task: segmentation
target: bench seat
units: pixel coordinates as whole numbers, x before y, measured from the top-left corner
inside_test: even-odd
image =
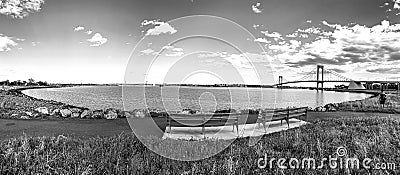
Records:
[[[289,119],[294,118],[298,118],[305,117],[307,120],[308,107],[302,107],[298,108],[289,108],[285,109],[269,110],[264,110],[260,111],[257,121],[257,122],[260,127],[260,123],[262,123],[264,128],[265,133],[266,131],[266,122],[275,121],[281,121],[281,126],[283,123],[283,121],[286,121],[288,128],[290,127],[289,123]]]
[[[167,127],[169,127],[169,132],[171,135],[172,131],[171,126],[178,127],[202,127],[202,133],[204,136],[205,132],[205,127],[227,126],[232,125],[233,127],[233,133],[235,130],[235,126],[236,128],[236,132],[238,135],[238,125],[239,115],[241,115],[242,114],[226,113],[216,113],[212,114],[170,114],[167,119]]]

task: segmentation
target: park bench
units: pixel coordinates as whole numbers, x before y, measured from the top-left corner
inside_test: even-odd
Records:
[[[308,107],[301,107],[297,108],[278,109],[274,110],[261,110],[259,113],[259,115],[257,121],[259,127],[261,122],[262,123],[264,128],[265,133],[266,131],[266,127],[265,123],[267,122],[274,121],[281,121],[281,125],[282,125],[284,120],[285,120],[289,129],[289,119],[294,118],[298,118],[305,117],[305,119],[307,119]]]
[[[177,127],[202,127],[202,134],[205,135],[205,127],[219,126],[223,126],[232,125],[233,127],[233,132],[235,132],[235,126],[236,128],[237,135],[239,132],[238,128],[239,116],[239,115],[242,115],[238,113],[237,114],[231,113],[221,113],[199,114],[186,114],[176,113],[174,114],[170,114],[167,118],[167,126],[169,130],[169,133],[172,134],[172,130],[171,128],[172,126]]]

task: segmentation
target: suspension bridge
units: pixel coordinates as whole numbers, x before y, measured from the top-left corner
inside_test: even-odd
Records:
[[[339,83],[341,82],[346,83],[350,83],[348,88],[359,89],[372,89],[376,88],[376,84],[379,84],[379,87],[385,90],[391,87],[395,86],[398,91],[400,88],[400,81],[376,80],[367,81],[365,80],[354,80],[350,78],[344,76],[332,70],[325,69],[323,65],[317,65],[317,69],[309,72],[299,79],[290,81],[281,76],[278,77],[278,82],[273,86],[281,88],[285,85],[293,84],[298,83],[316,83],[316,90],[324,90],[324,83],[331,82],[335,82]]]

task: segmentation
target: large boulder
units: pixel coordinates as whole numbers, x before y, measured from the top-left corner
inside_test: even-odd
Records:
[[[31,112],[25,112],[25,114],[31,117],[33,116],[33,113]]]
[[[81,109],[77,108],[72,108],[70,109],[72,113],[81,113]]]
[[[131,118],[135,117],[135,115],[133,111],[124,111],[124,116],[127,118]]]
[[[21,116],[20,119],[26,119],[24,120],[31,119],[27,116]]]
[[[0,109],[6,108],[6,101],[1,101],[0,104]]]
[[[72,108],[70,109],[72,113],[71,116],[71,118],[79,118],[81,114],[81,109],[77,108]]]
[[[150,113],[146,110],[134,110],[133,113],[134,113],[134,117],[137,118],[143,118],[150,117]]]
[[[13,114],[12,113],[11,118],[15,119],[14,118],[18,117],[19,114]]]
[[[60,113],[60,109],[54,109],[51,113],[50,115],[55,116],[53,115],[58,115]]]
[[[79,118],[81,114],[79,113],[74,112],[71,114],[71,118]]]
[[[68,109],[62,109],[61,111],[60,109],[61,116],[65,118],[70,117],[72,115],[72,111]]]
[[[118,115],[115,111],[111,110],[110,110],[106,113],[105,118],[109,120],[113,119],[117,119]]]
[[[49,111],[47,107],[39,107],[34,110],[40,113],[48,115],[49,113]]]
[[[196,111],[191,109],[183,109],[181,113],[184,114],[196,114]]]
[[[93,114],[91,110],[85,110],[81,113],[80,118],[84,119],[85,118],[90,118],[91,115],[92,117],[92,113]]]
[[[101,110],[97,110],[93,111],[93,116],[92,114],[91,118],[96,119],[100,119],[104,117],[104,112]]]
[[[118,119],[119,118],[126,118],[126,112],[122,110],[117,110]]]

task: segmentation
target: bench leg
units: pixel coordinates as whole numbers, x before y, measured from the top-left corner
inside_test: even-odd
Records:
[[[170,135],[172,134],[171,121],[170,117],[169,119],[168,117],[168,125],[169,131],[168,131]]]
[[[283,124],[283,120],[281,120],[281,127]]]
[[[202,133],[205,139],[205,125],[203,125],[202,128]]]
[[[257,128],[259,129],[261,124],[262,124],[265,131],[266,127],[265,126],[266,120],[263,118],[259,119],[257,121]]]
[[[239,137],[238,126],[238,121],[235,122],[236,128],[236,130]]]
[[[288,127],[289,129],[289,119],[286,120]]]
[[[263,123],[264,133],[266,133],[266,123],[264,119],[263,118]]]

